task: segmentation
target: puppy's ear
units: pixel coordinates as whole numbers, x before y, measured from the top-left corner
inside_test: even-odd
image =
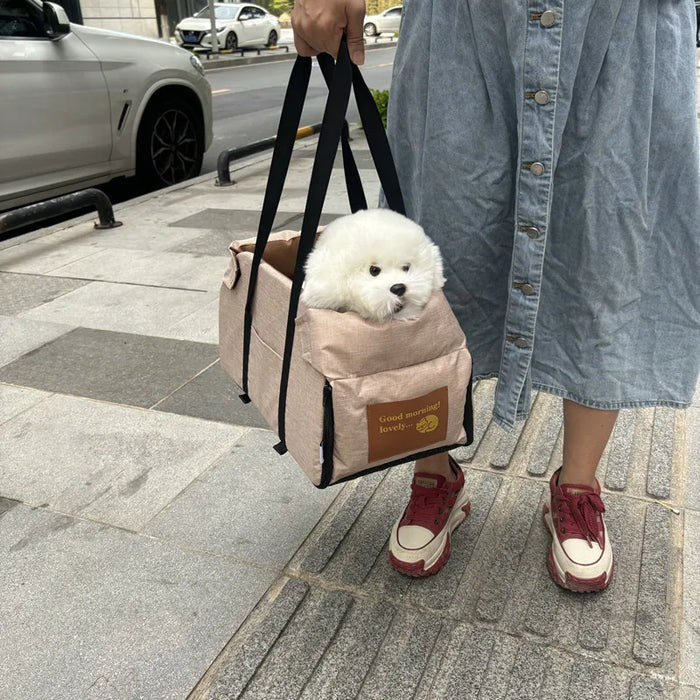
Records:
[[[431,252],[433,259],[433,268],[434,272],[433,285],[433,289],[441,289],[444,285],[445,281],[444,274],[443,262],[439,247],[435,244],[431,244]]]

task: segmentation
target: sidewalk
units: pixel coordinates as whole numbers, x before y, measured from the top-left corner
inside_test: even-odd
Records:
[[[454,536],[451,560],[436,577],[408,579],[390,569],[386,550],[391,526],[405,505],[412,470],[405,466],[323,491],[315,490],[288,456],[280,457],[253,406],[244,406],[217,363],[217,298],[230,240],[255,234],[270,153],[236,164],[233,188],[215,188],[213,174],[115,208],[123,227],[95,232],[91,216],[0,244],[0,697],[15,700],[170,698],[371,698],[379,700],[470,698],[699,698],[700,689],[700,404],[682,413],[663,408],[623,412],[599,470],[617,559],[613,585],[600,595],[570,595],[550,582],[545,563],[548,536],[540,520],[547,479],[560,462],[562,422],[558,399],[538,394],[530,419],[509,434],[490,421],[493,382],[476,387],[476,443],[454,455],[465,465],[473,512]],[[302,141],[292,163],[277,227],[299,228],[316,137]],[[361,132],[355,131],[353,145],[371,203],[379,188]],[[341,172],[335,169],[323,221],[348,212]]]

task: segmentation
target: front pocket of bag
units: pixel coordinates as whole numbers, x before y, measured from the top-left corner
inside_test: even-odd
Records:
[[[471,369],[471,361],[468,351],[463,348],[450,354],[421,364],[365,376],[332,381],[335,428],[335,456],[346,466],[349,472],[377,466],[409,455],[452,445],[464,440],[465,434],[462,426],[464,405]],[[335,473],[334,480],[343,479],[345,474]]]

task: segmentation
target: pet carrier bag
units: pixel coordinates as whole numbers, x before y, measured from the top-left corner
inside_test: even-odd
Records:
[[[273,155],[256,239],[231,243],[231,261],[220,290],[219,335],[221,365],[243,390],[242,401],[252,401],[281,441],[274,448],[282,455],[287,449],[317,488],[325,486],[472,442],[471,361],[464,335],[442,292],[435,292],[417,320],[369,321],[355,314],[306,307],[299,301],[306,257],[313,246],[338,145],[342,143],[345,176],[351,211],[367,208],[356,166],[350,151],[345,116],[352,86],[368,143],[388,205],[397,212],[405,213],[398,180],[380,115],[358,68],[351,63],[343,40],[336,63],[325,53],[318,58],[330,88],[313,166],[301,232],[271,233],[292,153],[311,70],[311,58],[298,57],[289,80]]]

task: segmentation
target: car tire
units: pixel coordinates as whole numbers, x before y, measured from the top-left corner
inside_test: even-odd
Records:
[[[276,31],[272,30],[268,36],[268,40],[266,46],[269,47],[276,46],[278,41],[278,35]]]
[[[368,37],[376,36],[377,34],[377,29],[375,24],[371,23],[368,23],[364,25],[364,32],[365,36],[370,36]]]
[[[234,32],[230,32],[225,39],[225,49],[231,51],[236,50],[238,47],[237,38]]]
[[[136,177],[138,184],[148,190],[156,189],[174,184],[196,176],[201,172],[204,149],[204,135],[200,115],[184,98],[169,97],[164,99],[157,99],[149,104],[144,114],[138,131],[136,161]]]

